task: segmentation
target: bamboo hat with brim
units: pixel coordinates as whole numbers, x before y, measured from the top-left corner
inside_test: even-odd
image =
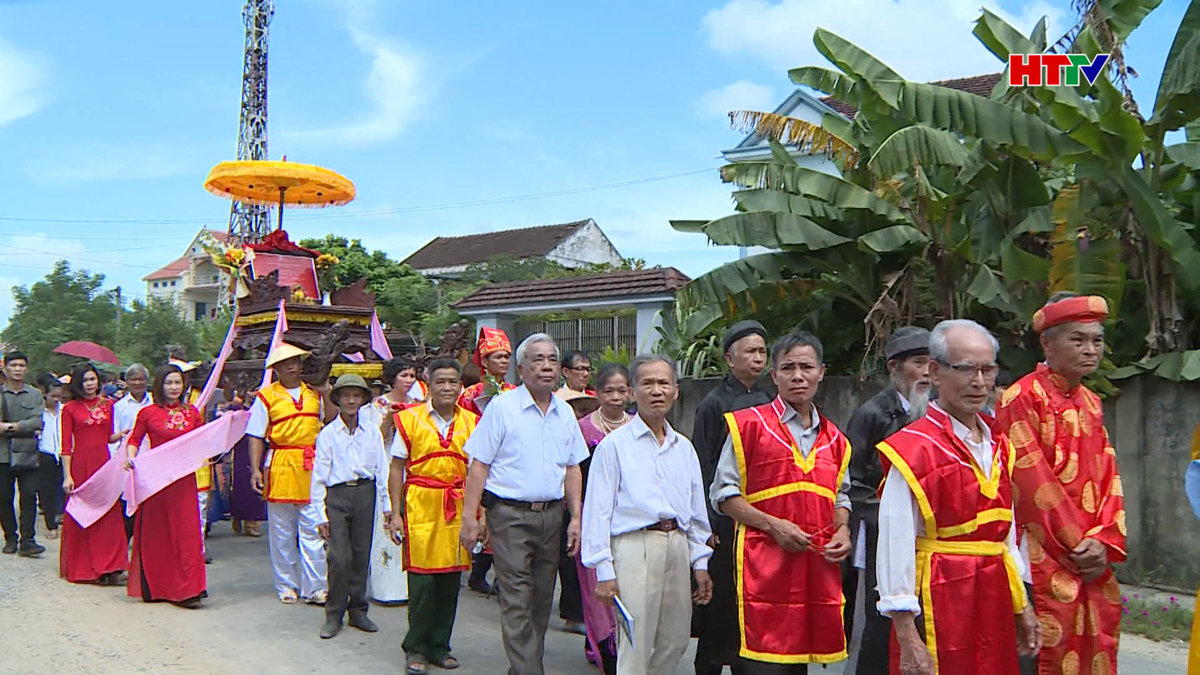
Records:
[[[271,350],[266,359],[265,367],[270,368],[278,364],[293,358],[300,357],[307,357],[310,352],[294,345],[287,343],[282,343]]]
[[[568,390],[559,396],[573,408],[577,417],[581,417],[595,411],[600,408],[600,402],[598,398],[589,394],[572,390]]]
[[[332,388],[330,394],[330,398],[335,404],[339,404],[341,391],[348,388],[356,387],[364,391],[365,401],[369,401],[372,395],[372,391],[366,382],[360,375],[350,373],[339,376]]]

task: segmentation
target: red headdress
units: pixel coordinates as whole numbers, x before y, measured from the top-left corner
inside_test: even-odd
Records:
[[[511,344],[507,335],[503,330],[486,327],[481,327],[476,349],[472,358],[482,372],[486,370],[483,364],[483,359],[493,353],[501,351],[512,352]]]
[[[1040,333],[1049,328],[1066,323],[1074,322],[1081,323],[1093,323],[1105,320],[1109,314],[1107,301],[1102,297],[1098,296],[1082,296],[1069,298],[1045,305],[1034,314],[1032,322],[1034,331]]]

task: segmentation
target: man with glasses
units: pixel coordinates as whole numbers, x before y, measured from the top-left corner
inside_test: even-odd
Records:
[[[840,564],[851,551],[848,525],[851,506],[847,470],[851,451],[849,441],[833,423],[818,412],[813,400],[825,372],[822,343],[810,333],[794,332],[778,340],[771,349],[771,375],[779,394],[773,402],[725,414],[728,433],[709,494],[713,507],[737,522],[736,534],[730,545],[734,550],[738,633],[741,637],[739,659],[731,665],[735,675],[806,673],[808,663],[831,663],[847,658],[842,612],[843,602]]]
[[[969,673],[973,675],[1007,675],[1018,672],[1018,654],[1035,654],[1040,645],[1040,626],[1028,603],[1020,577],[1024,567],[1016,543],[1011,475],[1016,457],[1003,433],[994,434],[979,413],[986,403],[997,372],[997,341],[985,328],[970,320],[949,320],[937,324],[929,337],[930,376],[938,395],[924,416],[879,444],[886,476],[879,509],[879,538],[877,568],[880,613],[891,618],[900,653],[892,653],[892,672],[919,675],[939,673]]]
[[[588,353],[578,350],[571,350],[564,354],[562,360],[562,375],[564,382],[563,386],[555,391],[556,395],[565,396],[572,392],[589,396],[596,396],[596,391],[588,387],[592,372],[592,365]]]
[[[486,412],[464,447],[471,460],[467,475],[460,541],[470,551],[483,539],[484,524],[479,517],[480,505],[487,509],[487,526],[494,555],[500,601],[503,642],[511,675],[539,675],[543,673],[544,640],[552,604],[564,511],[564,495],[569,515],[567,553],[573,556],[579,551],[582,479],[579,464],[589,456],[572,407],[552,392],[560,375],[558,349],[550,336],[539,332],[526,338],[516,349],[516,361],[523,385],[490,401]]]
[[[1038,333],[1046,361],[1006,390],[998,407],[997,422],[1015,447],[1017,460],[1012,479],[1017,488],[1016,511],[1030,565],[1033,601],[1046,634],[1046,645],[1037,658],[1039,672],[1115,672],[1122,605],[1121,592],[1110,565],[1125,560],[1125,517],[1122,486],[1114,450],[1104,426],[1100,399],[1081,382],[1096,369],[1104,350],[1103,322],[1109,314],[1105,299],[1062,293],[1051,298],[1033,317],[1033,328]]]

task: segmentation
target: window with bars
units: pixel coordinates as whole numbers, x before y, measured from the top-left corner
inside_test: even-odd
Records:
[[[610,346],[617,350],[624,346],[630,354],[637,352],[636,314],[628,313],[605,317],[585,318],[545,321],[522,321],[517,323],[513,344],[519,344],[525,337],[538,332],[549,334],[562,350],[578,349],[590,354],[599,354]]]

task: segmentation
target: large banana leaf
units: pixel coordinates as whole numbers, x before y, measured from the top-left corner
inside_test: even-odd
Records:
[[[1167,157],[1172,161],[1185,165],[1189,169],[1195,171],[1200,171],[1200,142],[1186,142],[1169,146],[1165,148]]]
[[[987,265],[980,265],[976,274],[966,292],[985,306],[1012,312],[1012,299],[1004,284]]]
[[[914,227],[907,225],[894,225],[869,232],[860,236],[858,240],[860,247],[878,253],[890,253],[914,246],[922,246],[930,240],[924,234]]]
[[[1162,0],[1095,0],[1116,42],[1121,43],[1136,29],[1149,14],[1161,4]]]
[[[858,97],[857,85],[853,76],[826,68],[815,66],[807,66],[791,69],[788,75],[794,84],[808,87],[846,103],[854,103]]]
[[[812,155],[823,155],[845,165],[852,165],[858,162],[858,153],[857,149],[818,125],[800,119],[772,113],[741,110],[729,113],[732,128],[745,132],[751,132],[760,137],[781,143],[795,148],[802,153]]]
[[[776,290],[780,293],[787,292],[792,281],[814,269],[809,254],[797,252],[773,252],[748,257],[724,265],[694,279],[678,292],[677,299],[681,307],[681,314],[687,317],[684,329],[687,334],[697,334],[709,325],[723,316],[736,314],[740,306],[738,300],[744,300],[755,292]]]
[[[1142,229],[1153,242],[1165,250],[1178,266],[1182,281],[1192,291],[1200,290],[1200,253],[1195,242],[1179,221],[1164,206],[1156,193],[1144,180],[1141,173],[1128,165],[1115,170],[1110,174],[1122,187]]]
[[[1051,236],[1052,247],[1049,292],[1068,291],[1081,295],[1100,295],[1108,300],[1113,316],[1118,315],[1120,302],[1123,296],[1126,273],[1125,266],[1121,259],[1121,245],[1115,235],[1099,239],[1090,239],[1088,229],[1079,224],[1082,219],[1081,188],[1073,186],[1060,192],[1053,205],[1054,232]]]
[[[1001,270],[1007,283],[1012,284],[1019,282],[1039,283],[1044,282],[1049,278],[1050,270],[1050,261],[1035,255],[1024,250],[1013,241],[1007,240],[1002,242],[1000,248]]]
[[[1193,0],[1186,10],[1167,56],[1156,97],[1153,116],[1149,122],[1150,126],[1166,131],[1178,129],[1195,120],[1200,113],[1200,3]]]
[[[874,175],[881,179],[887,179],[899,173],[912,170],[914,163],[927,167],[938,165],[962,167],[967,160],[969,152],[958,137],[948,132],[923,125],[918,124],[903,128],[887,137],[870,158],[868,164]]]
[[[825,229],[807,218],[793,214],[768,211],[738,213],[715,220],[704,226],[703,231],[713,243],[719,245],[760,246],[779,249],[786,248],[801,248],[813,251],[848,243],[852,240]]]
[[[836,207],[846,209],[864,209],[897,223],[908,223],[908,217],[893,204],[876,196],[862,187],[838,177],[814,170],[796,166],[788,166],[773,162],[739,162],[721,167],[722,181],[748,188],[764,188],[784,191],[793,194],[814,197]]]
[[[842,71],[855,77],[859,86],[872,91],[889,107],[893,109],[897,106],[894,95],[884,94],[874,87],[874,82],[882,80],[902,80],[902,77],[879,59],[851,42],[823,28],[819,28],[815,31],[813,41],[818,51]],[[860,94],[858,103],[862,104],[864,100]]]
[[[968,137],[983,139],[991,143],[1009,146],[1014,153],[1043,161],[1068,158],[1087,153],[1087,147],[1039,118],[1004,104],[969,93],[941,86],[903,81],[875,82],[877,90],[895,92],[899,102],[901,115],[912,122],[953,131]]]
[[[734,191],[733,197],[739,209],[746,212],[761,211],[773,211],[807,217],[823,223],[841,221],[845,216],[845,211],[816,199],[790,194],[781,190],[758,189]],[[693,231],[703,231],[701,228]]]
[[[677,231],[688,233],[703,233],[705,226],[712,221],[704,220],[668,220],[670,226]]]
[[[1035,54],[1043,52],[1031,39],[1026,37],[997,15],[985,8],[976,23],[972,32],[983,45],[1000,60],[1007,63],[1010,54]]]

